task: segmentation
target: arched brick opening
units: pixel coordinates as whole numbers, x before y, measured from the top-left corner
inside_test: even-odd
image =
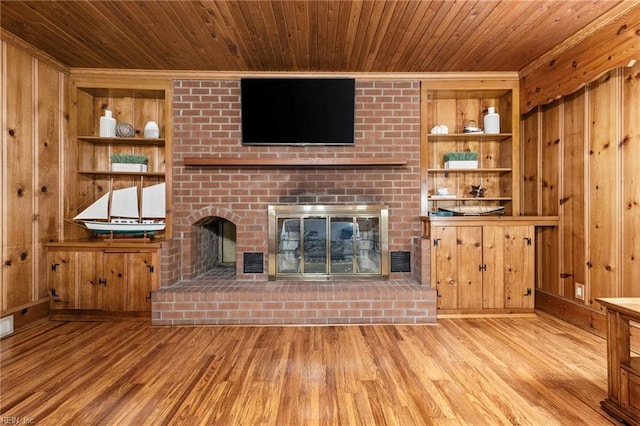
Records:
[[[236,247],[239,234],[238,228],[242,229],[241,216],[227,209],[211,206],[192,213],[187,219],[192,229],[184,238],[183,245],[191,249],[184,251],[189,256],[183,256],[183,265],[192,278],[223,266],[228,266],[223,258],[224,243],[231,243]],[[239,255],[235,254],[232,259],[236,264],[236,271]]]

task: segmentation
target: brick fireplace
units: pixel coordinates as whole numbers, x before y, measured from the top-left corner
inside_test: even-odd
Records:
[[[240,82],[236,80],[175,80],[173,90],[173,200],[171,205],[173,216],[173,238],[163,250],[161,292],[154,296],[155,306],[160,306],[160,300],[173,288],[207,274],[213,263],[206,255],[213,243],[208,226],[218,220],[226,220],[236,225],[236,261],[233,279],[237,282],[268,283],[268,206],[285,204],[362,205],[388,205],[388,252],[411,252],[411,271],[389,272],[389,281],[428,284],[428,260],[424,259],[425,246],[418,238],[421,232],[420,211],[420,85],[418,81],[357,80],[356,85],[356,146],[305,147],[287,146],[241,146],[240,113]],[[400,158],[405,165],[292,167],[288,166],[217,166],[211,167],[185,166],[184,157],[218,156],[222,157],[284,159],[295,158],[339,159],[378,156]],[[263,254],[263,265],[259,272],[245,269],[245,255]],[[432,314],[435,319],[435,299],[430,295],[434,308]],[[154,312],[154,321],[162,316]],[[427,284],[422,289],[432,291]]]

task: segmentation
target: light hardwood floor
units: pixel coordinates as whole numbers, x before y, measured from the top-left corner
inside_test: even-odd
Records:
[[[599,409],[607,391],[605,340],[541,313],[536,318],[442,319],[434,326],[381,325],[377,326],[266,327],[193,327],[155,328],[144,322],[47,322],[1,341],[1,416],[40,425],[84,424],[91,425],[314,425],[456,425],[603,425],[618,424]]]

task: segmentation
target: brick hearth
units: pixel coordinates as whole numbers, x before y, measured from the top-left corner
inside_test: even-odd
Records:
[[[275,281],[235,280],[234,268],[216,268],[192,280],[186,281],[161,289],[153,294],[152,305],[152,324],[160,326],[189,325],[258,324],[262,325],[289,324],[303,325],[320,324],[427,324],[436,322],[436,293],[430,286],[421,286],[417,281],[409,279],[338,281]]]

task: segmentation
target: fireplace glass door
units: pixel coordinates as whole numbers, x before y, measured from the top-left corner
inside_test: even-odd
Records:
[[[330,208],[322,214],[285,211],[270,212],[273,222],[270,221],[270,278],[281,277],[299,278],[344,277],[387,275],[388,266],[384,263],[386,247],[386,228],[387,224],[386,209],[380,210],[379,206],[368,206],[360,211],[331,211],[340,207],[345,210],[345,206],[325,206]],[[378,207],[375,210],[367,207]]]
[[[326,218],[318,217],[302,218],[303,223],[302,244],[303,248],[302,257],[304,261],[302,273],[307,274],[327,274],[327,247]]]

